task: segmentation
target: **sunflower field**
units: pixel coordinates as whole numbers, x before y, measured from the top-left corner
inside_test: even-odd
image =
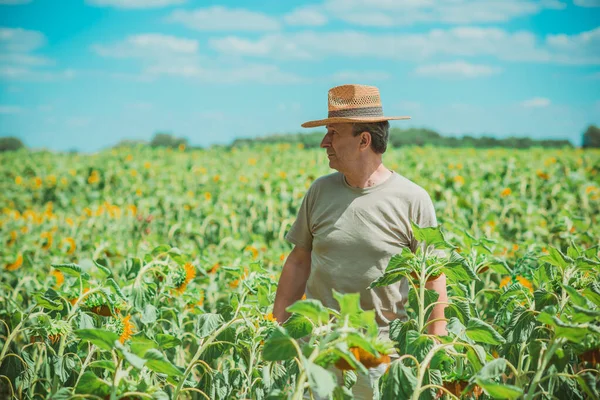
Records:
[[[282,144],[225,149],[217,148],[199,150],[140,147],[107,150],[92,155],[18,151],[0,154],[0,399],[254,399],[353,398],[352,385],[370,367],[392,361],[374,391],[380,399],[599,399],[600,369],[600,152],[596,150],[490,150],[419,148],[390,149],[384,156],[385,165],[427,189],[435,204],[439,228],[412,227],[417,238],[428,245],[415,254],[406,251],[393,257],[385,273],[370,286],[383,286],[407,278],[411,287],[407,308],[411,319],[390,324],[389,340],[379,338],[373,312],[360,309],[358,295],[335,293],[340,308],[328,309],[316,300],[304,298],[289,307],[292,317],[281,326],[271,314],[279,276],[291,245],[284,240],[308,187],[317,177],[330,173],[323,151]],[[425,288],[427,279],[445,272],[448,281],[447,336],[427,335],[428,318],[438,294]],[[445,249],[446,258],[432,255],[433,248]],[[335,369],[341,370],[343,380],[336,380]]]

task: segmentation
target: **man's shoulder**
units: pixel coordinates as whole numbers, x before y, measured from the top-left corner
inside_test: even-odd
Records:
[[[421,186],[415,182],[404,176],[396,172],[394,174],[395,179],[393,187],[397,190],[399,194],[408,199],[415,201],[425,200],[430,198],[428,192]]]
[[[341,173],[336,171],[327,175],[322,176],[315,179],[311,185],[311,188],[316,189],[333,185],[339,184],[341,181]]]

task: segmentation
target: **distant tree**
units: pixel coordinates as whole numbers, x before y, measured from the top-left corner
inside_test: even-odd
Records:
[[[0,139],[0,152],[16,150],[25,147],[21,140],[15,137],[3,137],[1,138]]]
[[[582,148],[600,148],[600,129],[595,125],[590,125],[587,129],[583,135],[583,139]]]
[[[157,132],[149,144],[153,147],[177,147],[182,144],[187,146],[187,140],[183,138],[178,138],[168,133],[163,133],[159,132],[158,134]]]
[[[123,139],[113,146],[115,148],[130,147],[134,147],[139,145],[143,145],[147,144],[147,142],[142,140]]]

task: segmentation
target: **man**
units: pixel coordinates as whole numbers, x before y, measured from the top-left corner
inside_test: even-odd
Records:
[[[375,311],[381,335],[387,335],[390,321],[399,318],[408,320],[404,306],[408,298],[408,283],[405,278],[397,284],[371,290],[366,290],[370,283],[382,275],[391,257],[407,246],[414,252],[419,245],[413,236],[410,220],[422,227],[436,226],[437,222],[433,205],[429,195],[423,188],[384,166],[382,156],[386,150],[389,131],[389,120],[401,120],[411,117],[385,117],[383,112],[377,87],[358,85],[344,85],[330,89],[328,97],[329,118],[303,123],[303,127],[326,126],[327,132],[320,145],[326,150],[330,168],[339,171],[315,180],[305,195],[296,220],[285,238],[295,246],[285,262],[278,286],[273,315],[282,324],[289,316],[285,309],[304,295],[320,300],[326,307],[339,308],[332,294],[332,289],[345,293],[360,293],[361,308]],[[442,275],[427,284],[427,288],[439,292],[439,302],[447,302],[446,277]],[[446,334],[445,321],[439,320],[429,324],[428,333],[440,335]],[[444,318],[444,305],[440,304],[434,307],[430,320]]]

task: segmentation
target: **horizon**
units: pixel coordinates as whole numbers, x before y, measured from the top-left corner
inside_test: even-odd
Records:
[[[336,0],[279,2],[163,0],[64,0],[58,14],[50,0],[0,0],[0,137],[16,136],[28,147],[64,151],[95,152],[115,145],[123,139],[150,141],[158,131],[187,139],[190,146],[230,145],[235,139],[316,131],[299,127],[302,122],[322,118],[327,115],[327,90],[347,82],[378,86],[385,115],[410,115],[412,120],[393,122],[390,127],[431,129],[446,137],[526,137],[538,140],[567,140],[580,147],[582,135],[589,125],[600,125],[600,0],[541,0],[398,2],[355,0]]]

